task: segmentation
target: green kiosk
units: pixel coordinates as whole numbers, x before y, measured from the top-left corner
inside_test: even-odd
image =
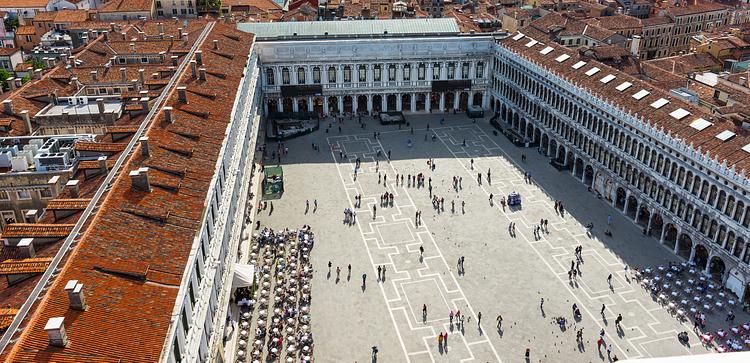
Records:
[[[272,167],[264,167],[264,176],[262,185],[263,195],[263,200],[279,199],[282,195],[284,190],[283,181],[283,170],[281,166],[276,166]]]

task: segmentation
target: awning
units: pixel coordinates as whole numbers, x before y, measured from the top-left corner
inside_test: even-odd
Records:
[[[233,279],[232,287],[235,288],[244,287],[248,287],[252,285],[254,280],[255,270],[255,265],[240,264],[236,264]]]

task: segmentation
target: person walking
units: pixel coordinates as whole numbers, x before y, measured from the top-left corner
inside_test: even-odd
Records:
[[[481,325],[481,321],[482,315],[481,310],[479,313],[478,311],[477,320],[478,326]]]
[[[423,304],[422,315],[423,313],[423,320],[426,320],[427,316],[427,308],[426,304]]]
[[[612,274],[609,274],[607,278],[607,282],[611,287]]]
[[[496,319],[497,325],[497,329],[501,329],[502,325],[503,318],[501,314],[499,314]]]
[[[605,315],[605,311],[606,307],[605,304],[602,304],[601,310],[600,314],[603,316]]]
[[[617,328],[621,328],[621,322],[623,319],[621,314],[618,314],[618,316],[615,321],[616,326]]]

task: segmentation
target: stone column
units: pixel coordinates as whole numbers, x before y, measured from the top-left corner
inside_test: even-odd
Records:
[[[328,66],[326,65],[322,65],[321,68],[321,83],[323,84],[327,84],[328,82]]]
[[[661,235],[659,241],[660,244],[664,244],[665,240],[666,233],[667,229],[667,222],[664,220],[662,220],[662,228]]]
[[[358,106],[358,95],[352,95],[352,110],[355,115],[358,111],[359,113]]]
[[[714,256],[713,252],[710,252],[707,260],[705,268],[703,272],[707,275],[711,272],[710,271],[711,260]]]
[[[343,95],[342,97],[341,95],[337,97],[338,103],[338,112],[342,114],[344,113],[343,102]]]
[[[454,110],[458,109],[459,105],[459,96],[461,94],[457,91],[455,91],[454,94],[453,104],[453,108]]]
[[[314,111],[313,102],[313,97],[309,96],[307,100],[307,110],[308,112],[312,112]]]
[[[329,101],[327,96],[324,96],[323,99],[323,113],[326,115],[330,114],[329,113],[329,106],[328,101]]]
[[[679,241],[681,233],[681,231],[678,227],[676,237],[675,246],[673,250],[674,254],[678,254],[679,248]]]
[[[483,94],[482,103],[482,108],[484,109],[488,109],[489,107],[489,97],[488,92],[485,91]]]
[[[744,259],[743,258],[747,252],[748,245],[750,242],[750,241],[745,241],[739,258],[742,259]]]
[[[627,212],[629,204],[630,191],[626,191],[626,199],[624,204],[623,213],[625,213],[627,216]]]
[[[634,220],[635,223],[637,224],[641,211],[641,203],[642,202],[638,201],[636,203],[636,214]]]
[[[292,111],[295,112],[299,112],[298,105],[298,100],[296,97],[292,99]]]
[[[429,112],[431,111],[431,93],[428,92],[425,101],[425,110]]]
[[[440,94],[439,106],[439,110],[442,112],[446,111],[445,110],[445,94],[446,93],[442,92]]]
[[[416,112],[416,99],[417,95],[416,93],[412,93],[410,99],[410,108],[411,112]]]
[[[396,94],[397,99],[396,100],[396,110],[399,112],[403,111],[402,110],[402,94]]]
[[[692,263],[693,262],[694,262],[695,255],[696,251],[696,243],[694,240],[691,247],[690,255],[688,261]]]
[[[372,96],[373,95],[369,94],[367,96],[367,112],[371,114],[373,110],[373,103]]]
[[[387,94],[383,94],[381,97],[381,111],[387,111],[387,100],[388,96]]]
[[[582,184],[583,183],[585,183],[586,171],[586,166],[588,166],[584,164],[583,167],[583,171],[581,179]],[[592,184],[593,182],[593,177],[595,174],[592,165]],[[531,138],[533,142],[534,135],[532,130],[532,132]],[[586,186],[590,186],[592,185],[588,185]]]
[[[337,75],[336,82],[338,84],[340,84],[344,83],[343,78],[343,65],[338,65],[336,68]],[[338,88],[338,85],[337,86]]]
[[[277,112],[283,112],[283,98],[278,98],[277,103]]]
[[[266,98],[263,103],[263,108],[265,116],[266,114],[267,116],[269,112],[268,107],[268,101]],[[0,89],[1,91],[1,87]]]
[[[652,212],[649,216],[649,221],[648,219],[646,230],[649,235],[650,235],[653,218],[653,210]]]

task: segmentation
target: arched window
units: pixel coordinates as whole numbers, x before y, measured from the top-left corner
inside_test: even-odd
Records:
[[[409,64],[405,64],[403,70],[403,80],[406,81],[410,81],[411,75],[411,65]]]
[[[448,62],[447,73],[447,78],[450,79],[455,79],[455,64],[454,62],[450,62],[449,64]]]
[[[313,70],[313,82],[317,84],[321,83],[321,71],[319,67],[314,67]]]
[[[350,83],[352,78],[352,77],[351,67],[348,65],[345,66],[344,67],[344,82],[346,83]]]
[[[275,85],[275,74],[273,69],[272,68],[268,68],[266,71],[267,83],[269,85]]]
[[[418,67],[418,80],[425,80],[425,73],[426,67],[424,63],[420,63]]]
[[[380,82],[382,77],[382,69],[380,64],[378,64],[374,66],[373,71],[373,80],[376,82]]]
[[[389,81],[395,81],[396,79],[396,67],[394,64],[390,64],[388,68],[388,77]]]
[[[283,69],[282,67],[282,83],[286,85],[290,84],[290,72],[288,68],[284,67]]]
[[[476,71],[476,78],[483,78],[484,76],[484,66],[483,62],[477,62]]]
[[[304,84],[306,83],[305,76],[305,70],[303,67],[299,67],[297,71],[297,78],[298,84]]]
[[[328,69],[328,83],[336,83],[336,71],[335,67],[331,66]]]
[[[358,78],[359,82],[365,82],[367,81],[366,76],[366,66],[364,65],[359,65],[358,70]]]

